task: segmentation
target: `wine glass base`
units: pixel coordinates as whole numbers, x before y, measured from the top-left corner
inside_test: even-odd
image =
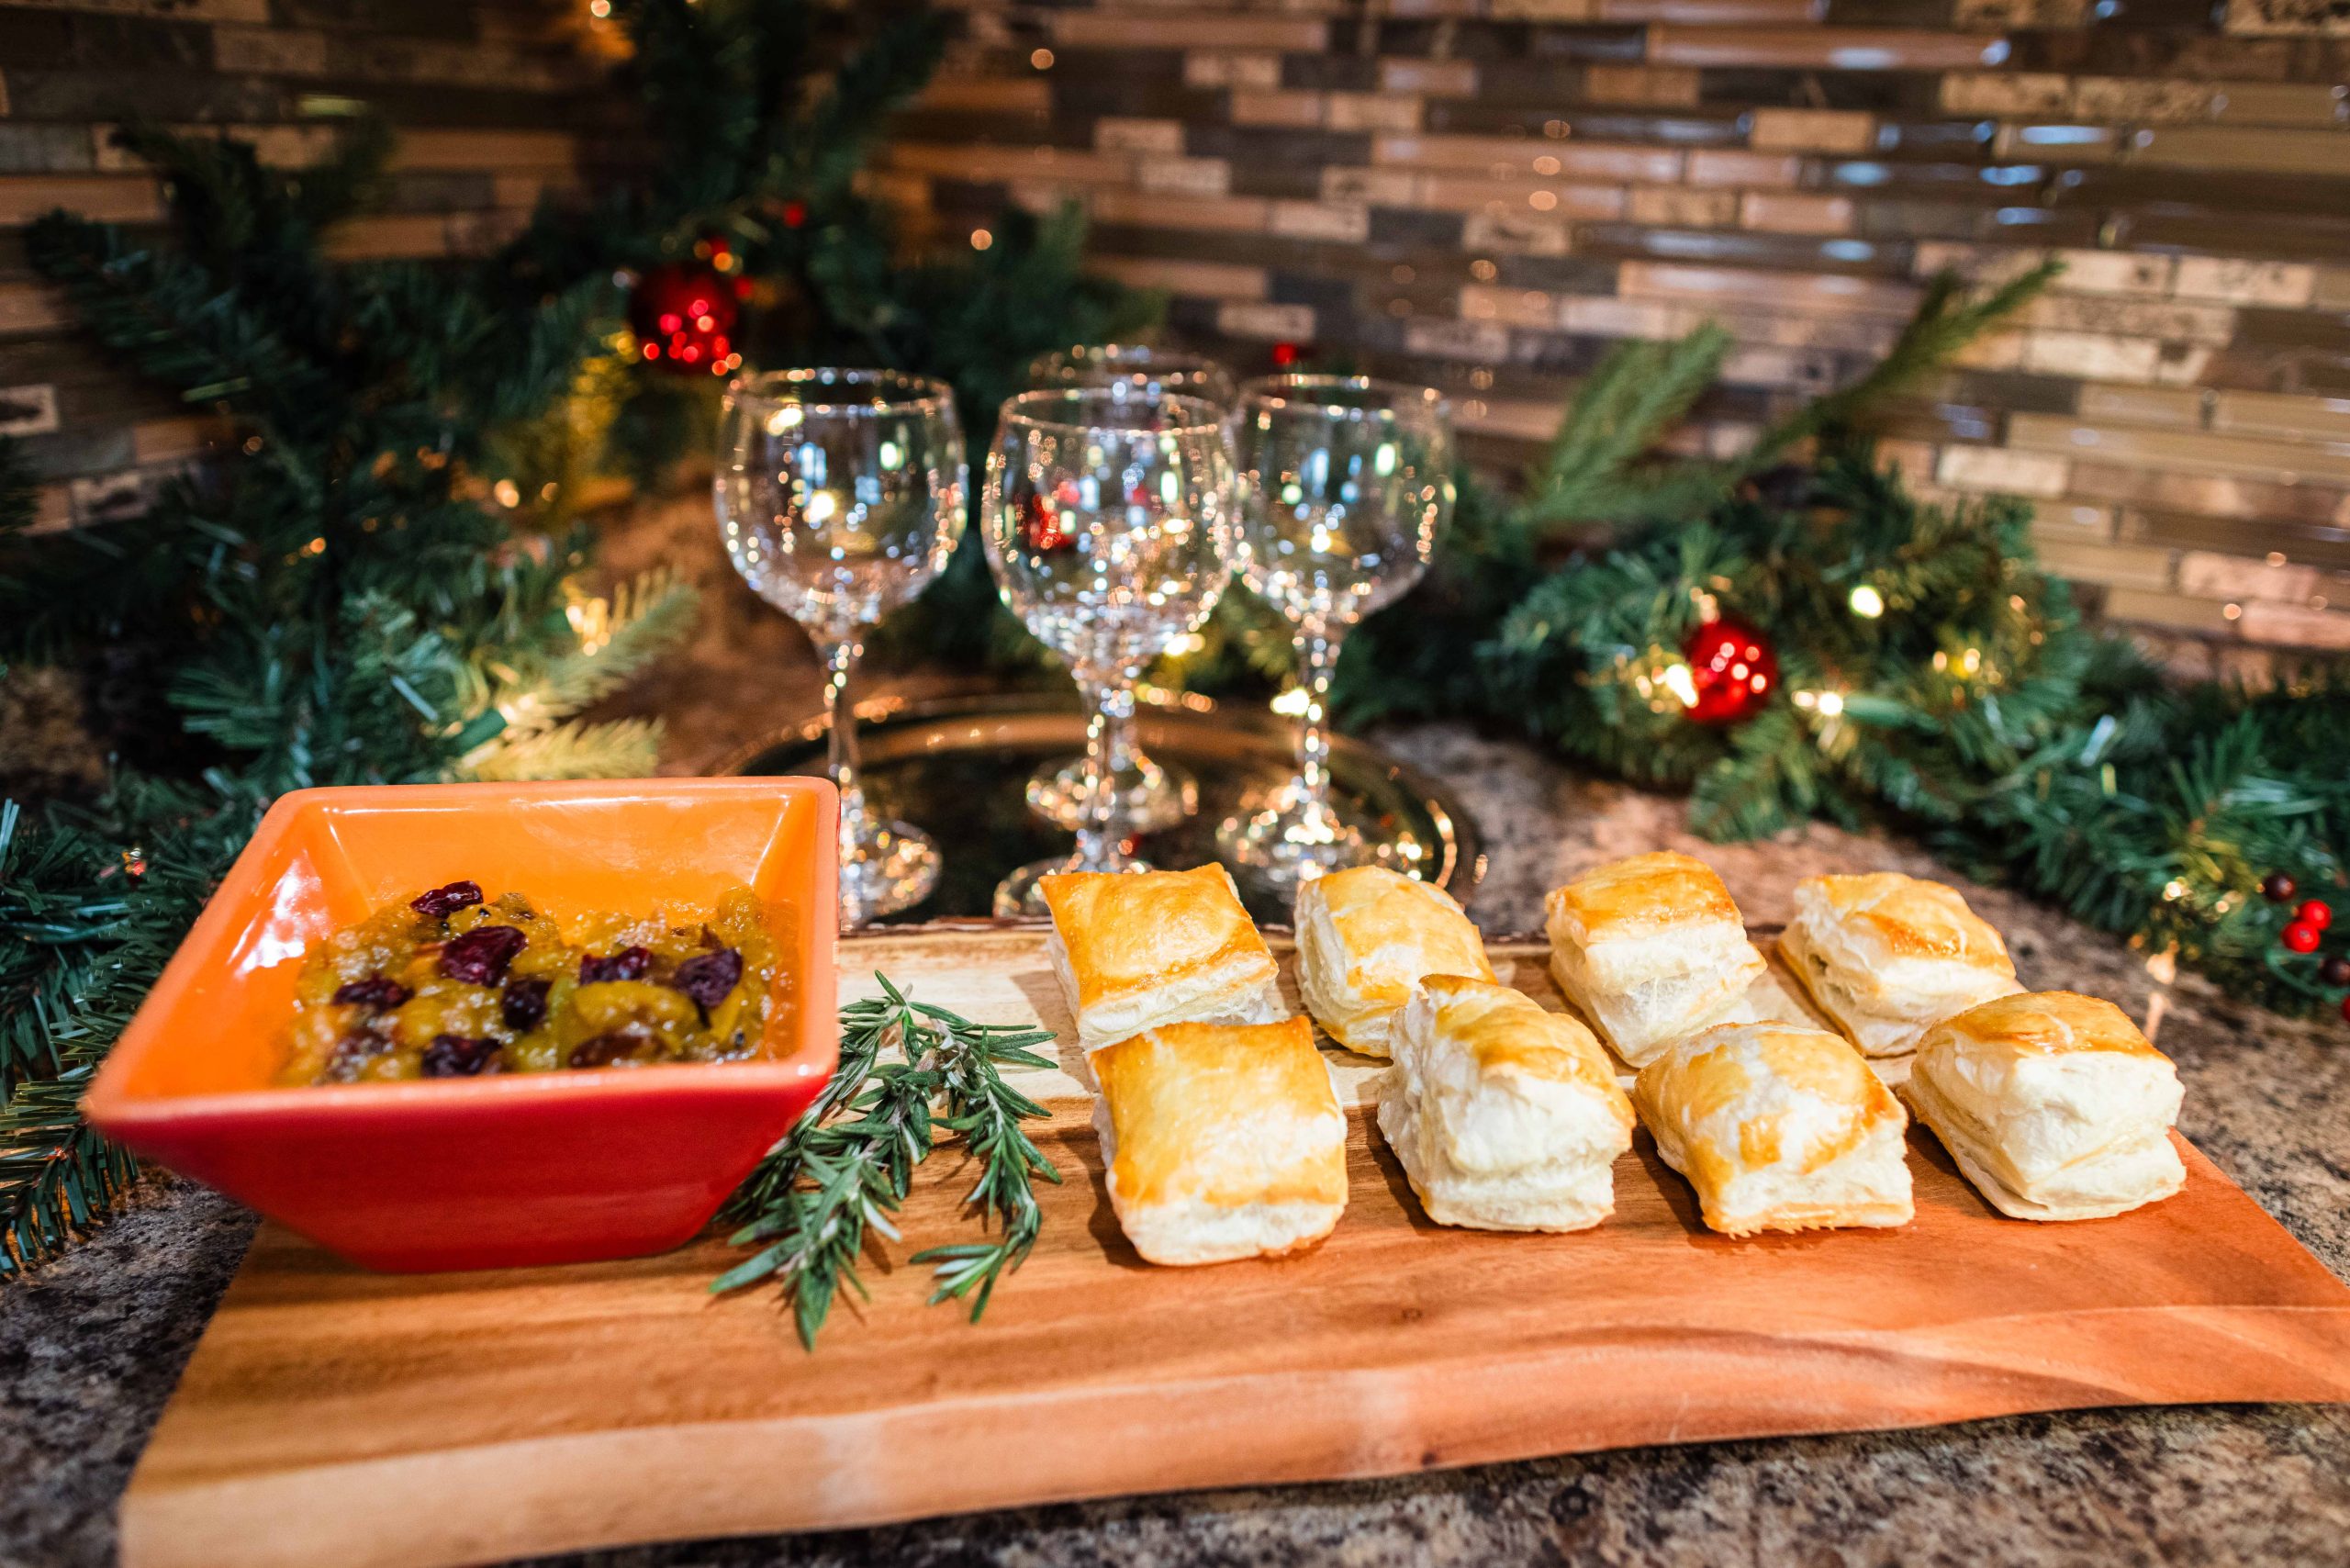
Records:
[[[1162,766],[1136,750],[1132,753],[1132,765],[1112,775],[1111,834],[1120,837],[1161,831],[1188,819],[1198,812],[1198,783],[1192,773],[1178,766]],[[1064,831],[1075,832],[1088,823],[1083,756],[1047,761],[1027,782],[1026,801],[1035,814]]]
[[[877,823],[845,853],[840,870],[843,924],[853,926],[906,910],[930,895],[939,880],[942,860],[936,844],[920,830],[901,822]]]
[[[1221,859],[1267,884],[1299,883],[1342,868],[1397,861],[1397,848],[1326,804],[1308,811],[1297,780],[1293,778],[1221,822],[1214,841]]]
[[[1096,870],[1102,868],[1087,865],[1080,855],[1073,853],[1067,856],[1048,858],[1023,865],[1004,879],[994,890],[993,912],[997,917],[1045,916],[1050,913],[1041,895],[1040,880],[1046,875]],[[1139,872],[1153,869],[1147,862],[1130,858],[1116,868],[1122,872]]]

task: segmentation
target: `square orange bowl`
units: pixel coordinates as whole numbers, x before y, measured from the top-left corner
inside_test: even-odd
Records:
[[[824,779],[757,778],[344,788],[291,793],[271,809],[95,1078],[84,1103],[92,1124],[137,1152],[222,1191],[359,1264],[396,1271],[544,1264],[643,1255],[687,1242],[816,1095],[835,1066],[836,793]],[[784,969],[758,1054],[740,1062],[560,1070],[422,1081],[277,1087],[304,949],[395,899],[457,880],[476,881],[489,896],[520,891],[557,918],[595,909],[644,913],[667,901],[706,903],[744,883],[765,900]]]

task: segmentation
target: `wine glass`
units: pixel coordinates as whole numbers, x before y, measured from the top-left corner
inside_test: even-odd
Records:
[[[1304,701],[1298,741],[1298,773],[1248,811],[1222,823],[1216,840],[1224,857],[1274,880],[1301,880],[1382,857],[1359,825],[1345,820],[1330,801],[1326,700],[1344,636],[1360,618],[1407,592],[1423,573],[1453,501],[1453,441],[1449,405],[1434,389],[1356,377],[1291,375],[1253,380],[1241,388],[1235,423],[1240,474],[1236,566],[1245,583],[1289,619],[1297,635]]]
[[[1063,387],[1104,387],[1128,395],[1156,396],[1169,393],[1196,397],[1228,409],[1234,399],[1234,384],[1221,364],[1203,355],[1145,344],[1074,345],[1034,359],[1026,369],[1026,382],[1033,390]]]
[[[1154,397],[1171,392],[1203,398],[1223,410],[1230,408],[1235,391],[1228,375],[1218,363],[1203,355],[1142,344],[1078,345],[1036,358],[1026,368],[1030,388],[1102,387],[1119,397]],[[1111,830],[1120,837],[1165,829],[1192,816],[1198,809],[1198,781],[1187,769],[1148,757],[1125,726],[1108,765],[1113,797]],[[1048,759],[1028,780],[1024,798],[1033,812],[1056,825],[1073,832],[1083,824],[1086,809],[1085,758],[1076,756]]]
[[[906,823],[875,819],[860,786],[853,709],[845,691],[867,628],[917,594],[944,566],[962,532],[968,469],[951,389],[942,382],[894,371],[824,368],[788,370],[737,378],[725,395],[713,499],[729,559],[755,591],[802,624],[825,665],[829,720],[827,771],[839,790],[840,880],[844,920],[852,926],[909,907],[929,895],[940,872],[939,852],[931,838]]]
[[[989,458],[979,517],[985,550],[1005,602],[1043,643],[1068,662],[1085,699],[1090,718],[1082,799],[1087,808],[1072,855],[1023,866],[998,888],[994,906],[1002,914],[1042,913],[1037,879],[1055,871],[1142,869],[1128,858],[1109,779],[1112,757],[1129,753],[1136,683],[1143,667],[1206,619],[1228,575],[1231,440],[1224,409],[1194,396],[1078,387],[1026,392],[1004,403]]]

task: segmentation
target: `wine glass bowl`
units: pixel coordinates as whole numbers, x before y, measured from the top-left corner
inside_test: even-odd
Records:
[[[802,624],[826,665],[830,728],[828,770],[839,790],[842,916],[852,925],[907,908],[927,895],[938,879],[938,850],[927,836],[905,823],[877,820],[867,807],[857,775],[854,716],[845,690],[867,628],[917,594],[944,567],[962,530],[968,470],[951,390],[942,382],[897,371],[822,368],[749,375],[731,384],[724,401],[712,499],[728,559],[754,591]]]
[[[1035,358],[1026,368],[1025,380],[1031,389],[1100,387],[1122,396],[1160,397],[1170,394],[1202,398],[1222,409],[1230,409],[1236,392],[1228,372],[1218,362],[1201,354],[1147,344],[1110,343],[1073,346]]]
[[[1218,829],[1218,848],[1235,863],[1272,878],[1299,879],[1381,857],[1371,837],[1333,808],[1328,783],[1327,697],[1344,635],[1360,619],[1406,593],[1423,576],[1453,500],[1453,439],[1449,405],[1434,389],[1358,377],[1292,375],[1258,379],[1241,388],[1234,420],[1239,467],[1236,566],[1244,582],[1292,622],[1299,645],[1302,701],[1298,774]]]
[[[1234,386],[1223,365],[1203,355],[1147,344],[1110,343],[1074,346],[1035,358],[1027,367],[1026,381],[1031,389],[1100,387],[1115,397],[1150,398],[1170,394],[1201,398],[1223,409],[1231,407]],[[1112,830],[1122,836],[1159,831],[1188,819],[1198,811],[1199,790],[1196,777],[1179,766],[1162,766],[1130,740],[1126,752],[1112,760]],[[1087,778],[1083,756],[1050,758],[1028,779],[1025,797],[1031,810],[1049,823],[1073,832],[1083,823],[1087,808]]]
[[[1005,402],[989,458],[980,511],[983,542],[1003,600],[1038,639],[1069,666],[1091,715],[1073,855],[1021,868],[998,890],[999,913],[1035,913],[1035,879],[1054,870],[1130,868],[1124,843],[1136,830],[1118,815],[1120,771],[1131,758],[1135,683],[1145,666],[1203,622],[1223,589],[1229,550],[1230,438],[1222,408],[1193,396],[1097,387],[1065,387],[1023,393]]]

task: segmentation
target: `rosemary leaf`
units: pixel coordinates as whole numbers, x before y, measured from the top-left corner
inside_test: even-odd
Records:
[[[773,1280],[792,1310],[799,1337],[810,1349],[843,1288],[867,1294],[856,1266],[869,1229],[895,1241],[896,1219],[917,1166],[938,1146],[938,1127],[966,1145],[980,1165],[980,1176],[965,1203],[1000,1234],[993,1240],[941,1246],[916,1252],[912,1260],[934,1265],[934,1302],[968,1299],[973,1322],[980,1316],[998,1280],[1026,1259],[1042,1227],[1032,1182],[1038,1177],[1058,1183],[1062,1177],[1020,1126],[1046,1111],[1002,1079],[1003,1067],[1047,1069],[1055,1064],[1034,1048],[1053,1040],[1051,1030],[979,1025],[939,1006],[914,1002],[886,976],[874,976],[884,995],[842,1007],[840,1061],[834,1080],[731,1197],[722,1215],[738,1225],[730,1244],[761,1249],[711,1282],[712,1292],[726,1292]],[[902,1061],[879,1059],[892,1045],[902,1050]]]

